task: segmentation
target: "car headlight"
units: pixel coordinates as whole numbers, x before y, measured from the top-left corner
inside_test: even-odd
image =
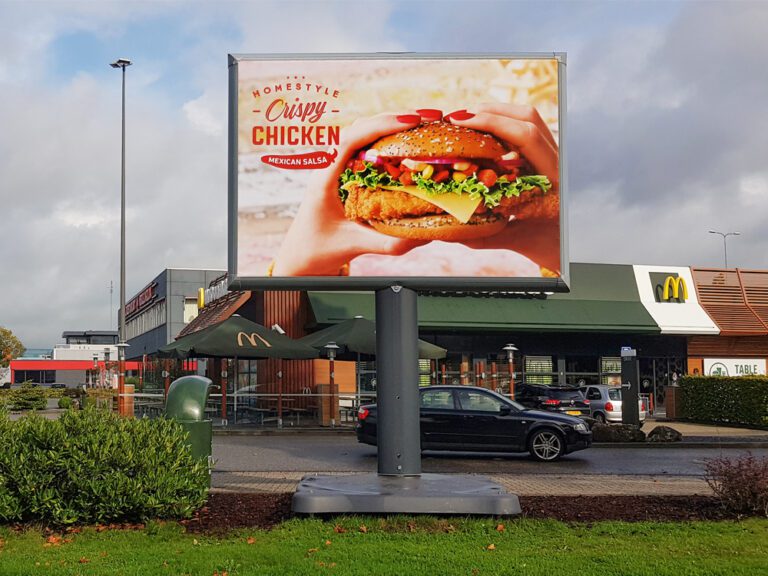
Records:
[[[588,428],[585,423],[582,422],[575,425],[574,426],[574,430],[576,431],[585,433],[588,432]]]

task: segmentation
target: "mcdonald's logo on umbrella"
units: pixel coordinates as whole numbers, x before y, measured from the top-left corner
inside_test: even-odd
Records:
[[[255,348],[259,346],[257,340],[264,344],[266,347],[271,348],[272,346],[267,340],[256,332],[252,332],[249,334],[242,331],[238,333],[237,338],[238,346],[244,348],[243,339],[247,340],[251,347]]]

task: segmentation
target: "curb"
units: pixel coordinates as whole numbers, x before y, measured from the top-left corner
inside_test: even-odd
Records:
[[[608,443],[604,442],[592,444],[591,448],[625,448],[629,449],[646,448],[660,448],[664,449],[689,448],[698,448],[715,449],[722,448],[745,449],[763,449],[768,448],[768,441],[760,439],[756,440],[736,439],[732,440],[685,440],[677,442],[669,442],[665,443],[653,442],[624,442]]]

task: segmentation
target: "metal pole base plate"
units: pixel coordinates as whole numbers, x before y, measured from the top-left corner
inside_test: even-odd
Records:
[[[484,476],[466,475],[425,474],[418,476],[388,476],[373,474],[359,474],[346,476],[306,476],[301,480],[293,497],[292,510],[299,514],[417,514],[511,516],[522,514],[517,495],[506,492],[503,487]]]

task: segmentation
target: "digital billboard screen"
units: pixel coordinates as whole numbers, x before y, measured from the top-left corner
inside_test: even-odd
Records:
[[[567,290],[568,272],[563,134],[565,59],[561,53],[522,55],[230,55],[229,270],[233,288],[349,289],[382,287],[394,284],[425,290]]]

